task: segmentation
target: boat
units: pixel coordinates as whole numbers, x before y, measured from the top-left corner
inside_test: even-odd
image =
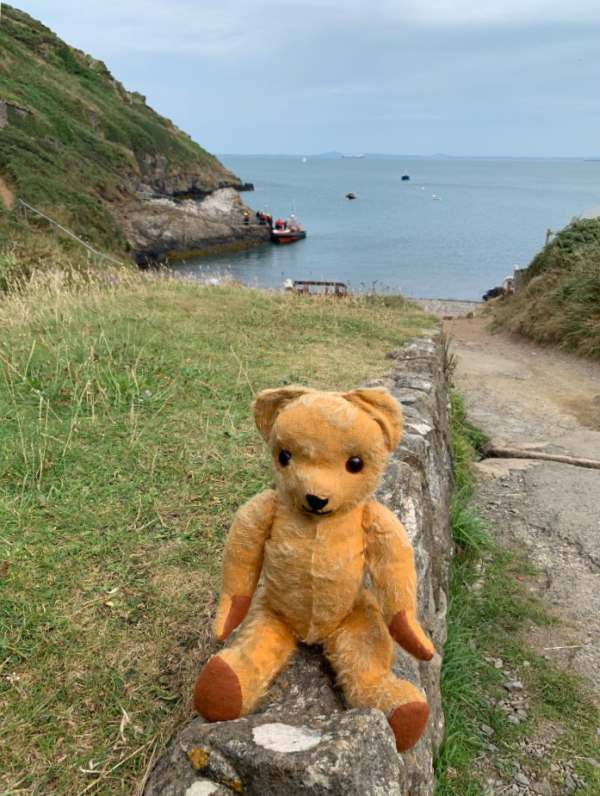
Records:
[[[402,181],[410,181],[410,175],[406,174],[403,174],[401,178]]]
[[[355,192],[350,192],[345,195],[345,197],[349,200],[353,200],[357,198]]]
[[[271,242],[279,244],[289,244],[306,238],[306,232],[294,214],[291,214],[288,220],[278,219],[276,220],[271,231]]]

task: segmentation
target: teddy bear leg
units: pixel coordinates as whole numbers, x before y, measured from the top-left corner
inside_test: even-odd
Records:
[[[210,659],[198,677],[194,691],[194,707],[207,721],[220,721],[236,719],[250,712],[263,695],[272,680],[286,664],[297,644],[295,636],[285,623],[268,609],[260,598],[236,635],[233,644]]]
[[[430,713],[425,697],[421,691],[409,682],[396,678],[391,671],[394,655],[394,645],[373,595],[366,591],[355,607],[339,628],[324,641],[325,651],[335,670],[348,702],[354,707],[367,707],[380,709],[385,713],[395,737],[398,752],[405,752],[419,740],[425,728]]]

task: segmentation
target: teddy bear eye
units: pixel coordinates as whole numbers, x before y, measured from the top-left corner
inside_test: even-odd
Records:
[[[287,466],[292,458],[292,454],[286,450],[281,450],[278,457],[280,465],[284,467]]]
[[[364,463],[361,457],[357,456],[353,456],[348,459],[346,463],[346,468],[348,472],[353,473],[358,473],[364,468]]]

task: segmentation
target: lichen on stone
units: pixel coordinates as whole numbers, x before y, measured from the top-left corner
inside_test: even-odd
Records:
[[[187,751],[187,755],[193,767],[199,771],[203,769],[208,765],[209,759],[209,750],[195,747]]]

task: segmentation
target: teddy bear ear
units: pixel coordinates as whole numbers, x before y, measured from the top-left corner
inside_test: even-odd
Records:
[[[314,390],[298,385],[291,385],[285,387],[265,390],[260,393],[252,404],[256,424],[263,438],[268,441],[272,428],[279,413],[287,404],[305,394],[314,392]]]
[[[403,426],[403,417],[401,408],[399,404],[385,388],[363,388],[341,395],[344,399],[354,404],[364,411],[378,423],[383,433],[389,451],[393,451],[401,439]]]

